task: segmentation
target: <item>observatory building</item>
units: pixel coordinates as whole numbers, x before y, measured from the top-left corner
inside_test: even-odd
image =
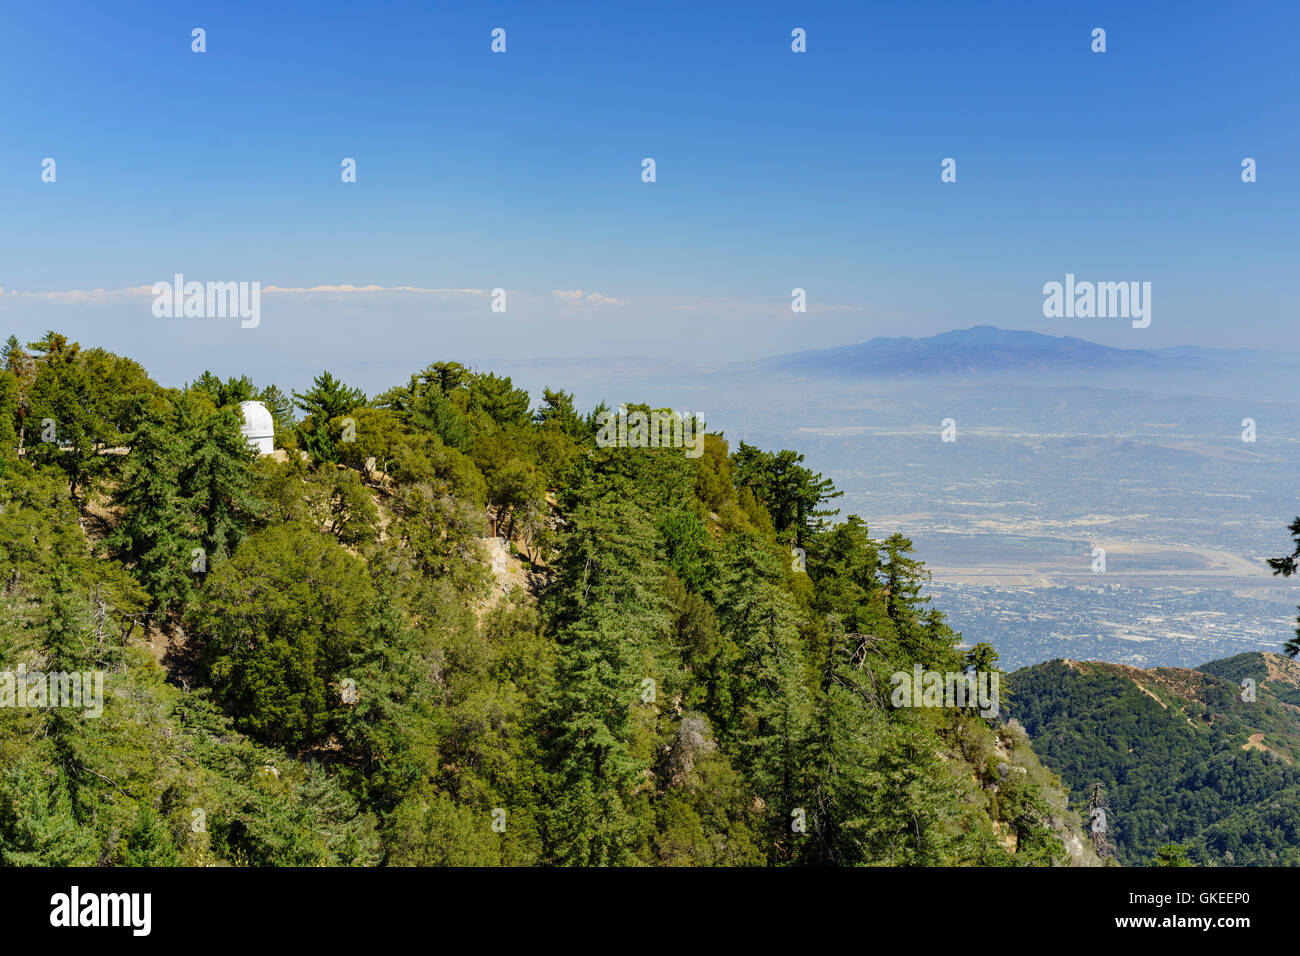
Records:
[[[262,455],[271,455],[274,450],[274,426],[272,417],[268,409],[261,401],[246,401],[239,404],[244,421],[240,431],[250,446]]]

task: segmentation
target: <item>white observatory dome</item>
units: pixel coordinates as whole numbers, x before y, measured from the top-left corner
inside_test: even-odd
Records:
[[[260,455],[271,455],[274,450],[274,423],[270,412],[262,402],[254,401],[246,401],[239,404],[244,423],[240,431],[246,440]]]

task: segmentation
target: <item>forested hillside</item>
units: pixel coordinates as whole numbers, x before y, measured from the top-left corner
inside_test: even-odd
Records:
[[[675,448],[596,447],[599,408],[583,415],[566,392],[547,390],[537,403],[508,379],[440,361],[374,397],[322,373],[304,394],[204,373],[182,388],[162,388],[134,361],[51,334],[29,345],[9,338],[0,378],[0,667],[9,672],[104,672],[103,716],[52,704],[0,707],[0,862],[27,865],[469,865],[1096,864],[1058,780],[1042,768],[1018,726],[967,707],[891,707],[891,674],[993,668],[997,656],[984,644],[967,651],[923,593],[926,574],[903,536],[874,540],[863,521],[833,512],[834,488],[791,451],[767,452],[708,433],[698,458]],[[240,435],[240,401],[262,400],[275,417],[277,453],[258,457]]]
[[[1081,808],[1097,782],[1104,788],[1108,837],[1117,858],[1127,865],[1187,860],[1202,865],[1300,865],[1300,771],[1300,664],[1279,654],[1250,653],[1207,664],[1197,669],[1155,668],[1148,670],[1097,662],[1053,661],[1016,671],[1007,677],[1007,713],[1023,723],[1044,763],[1062,776]]]

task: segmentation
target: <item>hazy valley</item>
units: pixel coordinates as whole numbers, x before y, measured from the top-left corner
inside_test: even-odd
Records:
[[[1056,657],[1106,660],[1138,666],[1191,666],[1244,651],[1275,650],[1292,634],[1300,587],[1271,573],[1263,561],[1287,550],[1286,526],[1297,509],[1292,483],[1300,465],[1300,404],[1279,386],[1296,368],[1290,356],[1169,348],[1158,352],[1080,347],[1078,341],[1018,332],[1008,346],[1001,330],[971,330],[920,340],[920,348],[834,349],[725,369],[624,364],[565,365],[584,402],[647,401],[697,410],[728,437],[767,447],[795,447],[842,489],[841,515],[859,513],[876,534],[908,534],[933,573],[933,592],[967,642],[990,641],[1011,669]],[[521,382],[543,371],[516,363],[510,369]],[[1255,420],[1255,441],[1243,441],[1243,418]],[[1105,572],[1094,571],[1094,547],[1105,550]],[[943,441],[943,420],[954,423],[955,441]]]

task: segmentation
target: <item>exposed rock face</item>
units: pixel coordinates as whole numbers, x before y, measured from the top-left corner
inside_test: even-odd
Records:
[[[681,786],[685,784],[699,756],[712,752],[716,747],[707,718],[699,715],[687,715],[681,720],[675,740],[670,747],[666,761],[670,785]]]

